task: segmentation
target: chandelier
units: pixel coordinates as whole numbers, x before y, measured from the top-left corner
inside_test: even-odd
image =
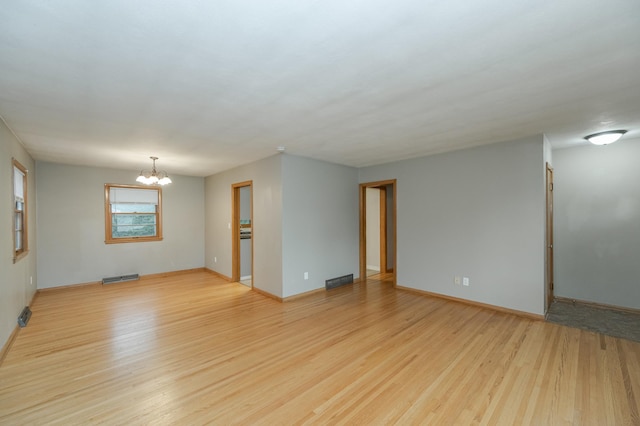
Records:
[[[154,184],[164,185],[168,184],[172,182],[167,173],[163,171],[158,172],[156,169],[155,162],[158,158],[158,157],[151,156],[153,163],[151,171],[142,170],[136,180],[138,182],[148,185],[156,185]]]

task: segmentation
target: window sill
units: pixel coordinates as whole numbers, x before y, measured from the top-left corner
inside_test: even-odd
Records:
[[[20,260],[28,255],[29,251],[27,250],[26,250],[17,255],[15,257],[14,255],[13,261],[14,265],[16,263]]]
[[[121,238],[115,239],[105,240],[105,244],[112,244],[129,243],[148,242],[161,241],[164,239],[161,237],[139,237],[137,238]]]

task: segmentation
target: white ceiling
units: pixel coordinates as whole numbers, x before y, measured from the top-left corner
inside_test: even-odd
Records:
[[[172,174],[205,176],[275,154],[277,146],[285,146],[289,153],[359,167],[544,133],[556,148],[583,144],[585,134],[617,128],[629,129],[625,138],[640,137],[640,1],[636,0],[387,0],[231,0],[227,1],[117,0],[6,0],[0,8],[0,114],[36,160],[131,169],[149,168],[151,154],[160,157],[158,166]]]

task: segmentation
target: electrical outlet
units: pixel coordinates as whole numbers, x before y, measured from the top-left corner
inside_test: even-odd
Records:
[[[217,257],[214,257],[214,263],[217,263]]]
[[[308,272],[304,272],[304,280],[308,280],[309,276]]]
[[[455,276],[454,279],[454,284],[456,285],[460,285],[461,283],[461,277],[459,276]]]
[[[469,277],[463,277],[463,286],[469,286],[470,284],[470,282]]]
[[[30,285],[33,285],[33,278],[34,277],[30,276]]]

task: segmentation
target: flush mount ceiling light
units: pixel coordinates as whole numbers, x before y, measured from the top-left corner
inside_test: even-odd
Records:
[[[168,184],[172,182],[167,173],[164,171],[159,172],[156,170],[155,161],[159,158],[152,156],[150,157],[153,161],[152,171],[146,171],[142,170],[136,180],[138,182],[148,185],[156,185],[154,184],[164,185]]]
[[[627,131],[625,130],[614,130],[612,131],[607,131],[601,132],[586,136],[585,139],[595,145],[605,145],[613,143],[620,139]]]

